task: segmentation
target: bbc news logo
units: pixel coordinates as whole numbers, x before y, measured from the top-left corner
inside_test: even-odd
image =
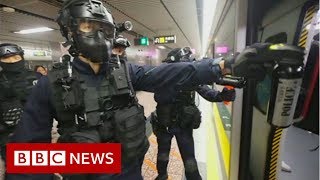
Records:
[[[39,143],[35,143],[29,144],[20,143],[16,144],[7,144],[7,172],[10,173],[121,173],[121,145],[116,143],[103,143],[99,144],[87,143],[63,143],[59,144]]]

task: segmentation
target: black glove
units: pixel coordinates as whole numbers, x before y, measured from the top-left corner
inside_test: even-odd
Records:
[[[232,64],[236,63],[235,62],[235,60],[240,53],[236,52],[238,53],[235,53],[235,55],[230,55],[224,58],[223,57],[224,63],[224,68],[229,69],[231,70],[232,68]]]
[[[299,65],[303,64],[304,56],[304,52],[302,48],[295,46],[284,44],[275,44],[273,45],[269,43],[257,43],[252,45],[239,54],[239,56],[237,57],[234,65],[232,65],[232,73],[234,76],[250,78],[258,80],[263,80],[266,73],[266,64],[272,65],[276,62],[281,64],[282,63],[295,65]]]
[[[217,99],[218,101],[216,102],[229,101],[234,101],[235,99],[236,94],[234,89],[228,90],[230,89],[225,88],[217,95]]]
[[[265,62],[264,58],[268,56],[269,48],[271,44],[269,43],[256,43],[248,47],[243,51],[236,57],[235,62],[232,66],[232,75],[242,77],[255,77],[259,79],[263,79],[263,76],[259,77],[259,75],[264,75],[265,73],[264,74],[265,69],[262,67],[258,65],[254,66],[250,64],[252,62],[257,63],[263,63]],[[270,60],[273,57],[269,57]],[[249,64],[251,65],[250,67]]]

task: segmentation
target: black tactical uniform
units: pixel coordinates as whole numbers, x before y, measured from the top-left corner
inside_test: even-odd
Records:
[[[22,48],[14,44],[5,43],[7,44],[0,44],[0,59],[8,58],[16,55],[20,55],[21,60],[13,63],[4,62],[0,61],[0,143],[2,147],[7,143],[8,137],[14,130],[17,124],[21,117],[28,96],[30,95],[32,87],[36,84],[37,80],[35,74],[31,70],[27,70],[24,65],[25,62],[23,58],[24,53]],[[6,152],[2,152],[3,155]]]
[[[80,178],[93,179],[142,179],[141,172],[141,164],[148,147],[148,142],[145,135],[145,120],[143,109],[137,102],[134,91],[142,90],[151,92],[160,91],[164,88],[173,91],[183,89],[193,89],[202,84],[209,84],[221,78],[221,68],[214,60],[210,59],[197,63],[185,63],[174,65],[163,65],[158,67],[146,66],[126,65],[126,61],[121,61],[121,66],[114,68],[109,66],[114,34],[114,27],[113,18],[100,1],[96,0],[70,0],[65,2],[59,14],[58,20],[63,36],[67,39],[67,43],[72,45],[68,52],[75,57],[71,63],[67,61],[63,64],[56,65],[48,77],[41,78],[33,90],[32,95],[26,106],[26,110],[12,138],[13,142],[51,142],[50,134],[53,117],[58,120],[60,137],[58,142],[89,142],[93,143],[100,142],[114,142],[122,144],[122,174],[96,175],[85,175]],[[51,179],[53,175],[16,175],[10,174],[7,179]],[[98,72],[93,71],[90,63],[99,63],[100,67]],[[84,31],[79,28],[81,23],[87,23],[89,28]],[[91,62],[85,62],[82,57],[86,58]]]
[[[197,165],[194,152],[193,129],[199,128],[201,121],[201,114],[195,103],[195,91],[179,91],[175,93],[168,93],[164,91],[155,94],[155,99],[157,103],[156,113],[152,113],[152,124],[154,133],[157,137],[158,150],[157,159],[157,166],[158,174],[157,180],[166,180],[168,177],[167,168],[171,146],[171,140],[175,135],[184,164],[186,178],[189,180],[197,180],[201,179]],[[235,91],[225,89],[221,92],[213,90],[206,86],[199,86],[196,90],[200,95],[209,101],[214,102],[229,101],[233,101],[235,97]],[[188,47],[181,49],[177,48],[168,53],[168,56],[165,62],[172,63],[184,61],[185,62],[193,60],[189,57],[192,53]]]

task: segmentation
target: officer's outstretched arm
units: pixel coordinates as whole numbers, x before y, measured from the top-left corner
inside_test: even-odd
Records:
[[[213,102],[219,102],[218,96],[220,92],[210,88],[206,85],[200,85],[197,89],[196,91],[198,92],[200,96],[201,96],[208,101]]]
[[[207,84],[211,84],[219,79],[222,75],[220,66],[219,61],[215,61],[212,59],[206,59],[192,63],[179,63],[163,64],[157,67],[151,66],[139,66],[130,64],[129,67],[130,75],[135,91],[141,90],[145,91],[154,92],[157,90],[165,88],[173,88],[176,90],[194,90],[200,85]]]
[[[28,99],[27,104],[26,102],[24,112],[15,130],[13,135],[10,139],[11,142],[46,142],[51,143],[51,132],[53,117],[53,109],[49,99],[50,95],[49,90],[49,81],[47,77],[42,77],[44,78],[39,79],[37,85],[33,89],[31,94]]]
[[[236,94],[234,89],[229,90],[226,88],[224,88],[222,92],[212,89],[205,85],[203,85],[198,87],[197,92],[204,98],[208,101],[213,102],[231,101],[234,101],[235,99]]]

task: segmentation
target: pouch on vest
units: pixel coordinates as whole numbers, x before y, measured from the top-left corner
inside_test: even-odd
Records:
[[[115,138],[118,142],[122,144],[122,159],[125,161],[130,161],[139,157],[144,156],[149,146],[149,143],[146,137],[145,132],[145,119],[144,114],[143,107],[136,105],[132,106],[121,109],[114,111],[115,133]]]
[[[201,113],[198,108],[194,105],[189,105],[191,106],[183,106],[181,110],[181,111],[178,116],[180,123],[180,127],[183,128],[191,128],[195,129],[199,128],[201,121]]]
[[[1,123],[7,127],[8,128],[12,128],[16,126],[22,115],[23,111],[23,107],[21,104],[19,99],[15,99],[8,102],[1,102],[0,105],[0,109]]]

